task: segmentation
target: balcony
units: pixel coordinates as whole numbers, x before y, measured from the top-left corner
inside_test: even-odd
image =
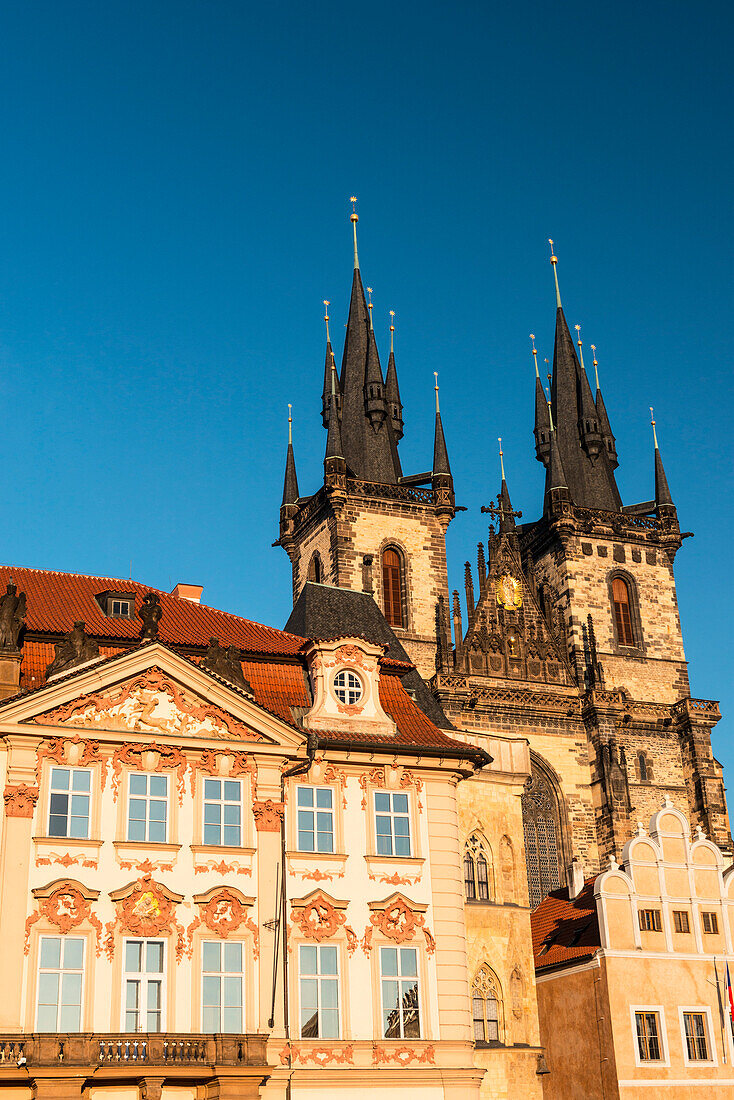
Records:
[[[258,1097],[260,1085],[267,1079],[266,1052],[267,1036],[259,1034],[91,1033],[68,1034],[46,1033],[0,1034],[0,1085],[36,1082],[39,1097],[45,1094],[43,1084],[59,1078],[78,1079],[80,1091],[84,1079],[97,1084],[148,1079],[201,1083],[217,1078],[227,1080],[236,1090],[233,1095]],[[73,1090],[69,1095],[82,1095]]]

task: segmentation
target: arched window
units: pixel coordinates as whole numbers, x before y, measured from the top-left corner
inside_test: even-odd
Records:
[[[627,582],[622,576],[615,576],[612,580],[612,599],[614,619],[616,627],[617,643],[621,646],[633,647],[635,643],[632,624],[630,590]]]
[[[474,1035],[475,1043],[482,1044],[501,1041],[503,1021],[502,1016],[502,1000],[499,982],[488,966],[483,965],[474,979],[472,987],[472,1004]]]
[[[320,556],[317,551],[312,557],[309,564],[307,578],[309,582],[317,583],[319,584],[323,583],[323,569]]]
[[[490,901],[492,872],[492,861],[488,846],[479,834],[475,833],[470,836],[465,845],[464,864],[465,894],[468,901]]]
[[[395,549],[389,548],[383,552],[382,561],[383,597],[385,619],[391,626],[404,627],[402,596],[403,589],[402,562],[399,554]]]
[[[529,893],[531,908],[535,908],[549,892],[561,886],[561,857],[560,826],[556,798],[549,779],[534,767],[521,798]]]
[[[638,771],[639,781],[642,783],[649,783],[653,780],[652,771],[652,766],[645,752],[638,752]]]

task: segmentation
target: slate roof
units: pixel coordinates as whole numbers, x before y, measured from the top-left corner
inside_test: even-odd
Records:
[[[410,670],[401,677],[403,686],[413,697],[425,716],[439,728],[450,730],[454,728],[444,713],[440,705],[414,667],[400,641],[370,594],[343,588],[307,582],[304,586],[284,629],[308,638],[327,639],[351,634],[362,637],[372,643],[389,647],[385,656],[410,665]]]
[[[0,592],[12,577],[19,590],[27,594],[26,630],[22,640],[21,693],[40,689],[45,682],[47,665],[54,659],[54,642],[73,627],[75,621],[84,620],[87,632],[98,640],[101,658],[111,658],[138,646],[141,621],[107,617],[94,596],[107,591],[133,594],[138,609],[146,592],[158,591],[163,611],[159,632],[160,641],[198,664],[213,636],[223,645],[235,645],[243,651],[242,669],[252,688],[255,702],[296,729],[301,729],[300,718],[313,704],[304,653],[308,637],[267,626],[150,588],[135,581],[4,566],[0,566]],[[414,702],[403,683],[418,683],[446,727],[447,721],[385,622],[394,644],[381,663],[380,697],[385,710],[396,722],[397,733],[394,738],[359,737],[336,730],[319,737],[324,744],[362,744],[366,747],[416,749],[481,765],[488,761],[485,752],[453,739]],[[363,615],[358,623],[332,617],[328,636],[348,634],[368,637],[363,628],[369,619]]]
[[[593,894],[596,875],[586,881],[583,888],[575,899],[570,899],[567,887],[550,893],[531,914],[531,923],[535,968],[537,972],[570,965],[591,957],[601,945],[596,905]]]

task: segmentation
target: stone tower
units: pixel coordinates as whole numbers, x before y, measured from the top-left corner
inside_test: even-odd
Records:
[[[597,871],[613,853],[618,856],[641,819],[645,824],[666,797],[725,851],[732,847],[721,769],[711,751],[711,729],[720,716],[716,702],[691,698],[676,596],[673,562],[683,539],[653,426],[654,499],[624,506],[615,481],[616,443],[596,376],[594,394],[586,374],[580,333],[575,347],[562,306],[553,256],[556,297],[555,345],[550,398],[547,402],[535,362],[535,454],[546,470],[543,514],[535,521],[516,524],[503,471],[488,544],[479,544],[477,596],[471,566],[466,566],[467,627],[465,632],[458,593],[454,593],[454,669],[450,675],[439,670],[433,684],[445,711],[456,726],[474,735],[500,733],[529,741],[532,775],[522,799],[525,849],[532,905],[568,877]]]
[[[397,448],[403,435],[403,417],[391,328],[390,350],[386,376],[382,370],[372,319],[372,303],[367,303],[360,271],[357,244],[357,214],[353,210],[354,267],[341,370],[337,372],[328,326],[322,398],[322,422],[327,431],[323,484],[312,496],[300,497],[292,443],[289,437],[278,543],[287,551],[292,567],[294,604],[307,580],[371,593],[423,676],[429,679],[438,668],[450,668],[450,637],[445,532],[455,512],[453,483],[436,392],[436,415],[432,470],[404,477]]]

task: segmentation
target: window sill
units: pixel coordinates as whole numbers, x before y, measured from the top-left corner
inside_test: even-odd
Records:
[[[328,853],[287,851],[286,860],[288,873],[303,880],[318,883],[344,877],[348,857],[347,853]]]
[[[253,872],[253,859],[256,852],[255,848],[220,845],[191,844],[190,848],[193,854],[194,874],[213,872],[221,874],[232,873],[251,876]]]
[[[378,881],[382,884],[400,886],[416,884],[421,880],[425,858],[419,857],[383,856],[372,853],[363,857],[367,866],[369,878]]]
[[[104,841],[84,838],[43,836],[35,836],[32,841],[39,845],[52,845],[56,846],[60,845],[81,848],[87,847],[97,849],[101,848]]]
[[[150,868],[156,870],[165,870],[172,869],[176,862],[182,846],[178,844],[151,842],[114,841],[114,846],[116,859],[121,868],[127,870],[133,869],[146,871]]]
[[[33,838],[35,846],[35,867],[45,867],[58,864],[67,869],[73,866],[84,868],[97,869],[102,841],[81,838],[40,836]]]

